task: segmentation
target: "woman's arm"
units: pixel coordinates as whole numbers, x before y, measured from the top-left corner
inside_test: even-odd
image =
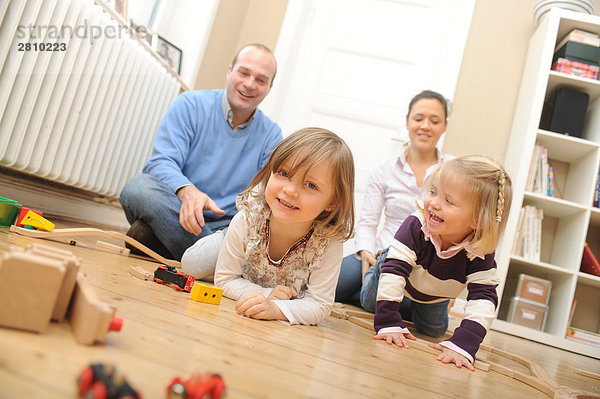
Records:
[[[385,189],[383,185],[383,165],[377,165],[370,174],[366,185],[358,222],[355,231],[355,239],[357,252],[365,250],[375,255],[378,249],[376,243],[378,227],[385,203]]]

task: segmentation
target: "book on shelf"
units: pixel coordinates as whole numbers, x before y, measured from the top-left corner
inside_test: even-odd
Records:
[[[553,197],[555,196],[556,190],[553,167],[549,164],[547,147],[543,146],[537,144],[534,148],[525,189],[527,191]]]
[[[581,329],[573,327],[567,327],[566,338],[571,340],[589,344],[600,347],[600,334],[595,333]]]
[[[539,175],[540,185],[540,189],[539,193],[547,195],[548,181],[548,164],[547,151],[546,147],[542,146],[542,151],[540,161]]]
[[[538,172],[537,170],[538,166],[538,160],[539,154],[537,153],[541,150],[541,146],[535,145],[533,151],[526,183],[525,191],[533,191],[535,181],[535,177]]]
[[[571,41],[585,44],[597,47],[600,47],[600,38],[597,34],[578,29],[573,29],[559,42],[555,48],[556,51],[561,48],[567,41]]]
[[[525,205],[520,212],[517,236],[513,246],[513,254],[532,261],[541,261],[541,238],[542,230],[543,210],[533,206]]]
[[[580,271],[593,275],[600,277],[600,264],[599,260],[594,255],[592,251],[587,243],[585,243],[584,248],[580,269]]]
[[[518,224],[516,232],[516,237],[513,243],[513,251],[512,251],[514,255],[521,256],[522,252],[522,242],[524,226],[524,218],[525,206],[520,209],[519,215]]]
[[[593,200],[593,206],[597,208],[599,208],[600,206],[600,171],[599,173],[596,180],[594,195]]]
[[[548,168],[548,187],[547,192],[549,197],[555,197],[555,186],[554,173],[554,169],[553,167],[549,165]]]

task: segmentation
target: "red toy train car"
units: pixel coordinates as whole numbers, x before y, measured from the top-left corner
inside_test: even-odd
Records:
[[[106,365],[99,363],[95,363],[87,367],[83,370],[78,378],[78,391],[79,397],[83,397],[93,399],[141,399],[141,395],[130,386],[123,376],[117,373],[114,365],[110,364]]]
[[[184,380],[177,376],[178,377],[173,378],[167,388],[167,399],[178,399],[182,398],[189,399],[202,399],[206,398],[215,399],[220,399],[224,393],[227,386],[219,374],[205,375],[194,373],[188,379]]]
[[[193,285],[195,281],[195,278],[186,274],[177,271],[175,267],[171,266],[161,265],[154,271],[154,281],[161,283],[165,283],[172,284],[176,289],[185,291],[186,292],[191,292]]]

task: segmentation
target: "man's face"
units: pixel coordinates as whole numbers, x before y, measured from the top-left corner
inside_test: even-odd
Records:
[[[229,67],[226,78],[227,80],[227,97],[232,111],[237,112],[251,112],[256,109],[269,92],[276,69],[275,61],[272,55],[262,49],[254,47],[246,47],[239,53],[235,65]]]

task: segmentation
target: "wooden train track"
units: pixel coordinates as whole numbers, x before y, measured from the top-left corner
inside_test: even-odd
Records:
[[[12,224],[9,229],[12,232],[25,236],[36,238],[51,239],[61,237],[86,236],[99,236],[114,239],[118,239],[126,242],[161,263],[166,265],[181,268],[181,263],[174,260],[167,259],[152,250],[134,239],[122,233],[111,231],[107,231],[95,228],[75,228],[55,229],[49,232],[25,229]]]
[[[563,398],[568,399],[591,398],[600,399],[600,396],[591,393],[562,386],[552,379],[546,370],[539,365],[523,357],[493,347],[485,344],[481,344],[480,351],[487,352],[521,364],[529,370],[529,375],[497,363],[488,361],[476,360],[472,365],[477,369],[485,372],[494,371],[500,373],[532,387],[551,398]],[[358,310],[348,309],[342,304],[336,303],[331,313],[332,317],[344,319],[364,328],[374,331],[373,324],[374,314],[367,312]],[[426,352],[438,355],[441,352],[428,346],[429,342],[417,338],[417,341],[410,341],[410,346]],[[443,338],[450,338],[452,334],[448,332],[443,335]],[[582,372],[578,370],[578,374],[588,376],[587,372]],[[405,323],[409,325],[413,324],[409,322]]]

